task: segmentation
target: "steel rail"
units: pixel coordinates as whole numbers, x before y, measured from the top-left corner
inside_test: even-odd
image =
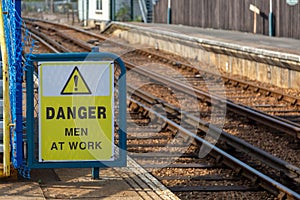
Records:
[[[62,27],[75,30],[82,33],[95,37],[101,40],[105,40],[105,41],[107,40],[113,43],[114,43],[118,44],[117,43],[109,38],[102,36],[101,36],[98,34],[93,33],[76,27],[64,24],[57,24],[57,23],[44,20],[38,19],[28,18],[24,17],[23,19],[25,19],[27,24],[28,23],[34,25],[34,21],[38,21]],[[124,46],[123,44],[122,46]]]
[[[223,98],[217,95],[205,92],[198,89],[192,88],[171,78],[163,76],[153,72],[147,71],[149,70],[139,68],[135,68],[136,66],[132,63],[125,61],[126,67],[132,70],[157,82],[163,83],[169,87],[189,95],[193,96],[197,95],[197,97],[205,101],[209,102],[213,101],[216,106],[221,105],[226,105],[229,110],[240,115],[247,117],[265,125],[276,129],[289,134],[300,139],[300,127],[295,126],[291,123],[289,123],[280,119],[259,111],[253,109],[249,107],[233,103],[232,101]]]
[[[31,32],[38,36],[51,45],[58,50],[62,52],[71,52],[71,51],[63,46],[57,42],[47,37],[49,36],[45,35],[45,34],[33,29],[30,29],[30,33]]]
[[[54,31],[56,35],[75,44],[80,47],[84,49],[84,50],[91,51],[93,47],[93,46],[82,41],[74,38],[70,38],[70,36],[64,33],[53,28],[48,28],[48,30]],[[44,33],[40,32],[39,32],[36,30],[31,29],[31,33],[32,31],[35,35],[39,35],[41,37],[45,38],[46,41],[60,50],[64,52],[70,52],[72,51],[68,49],[62,45],[55,41],[48,38],[47,37]]]
[[[70,41],[75,44],[85,49],[86,50],[91,50],[93,46],[82,41],[74,38],[70,38],[70,36],[58,30],[51,27],[48,27],[46,28],[42,26],[38,25],[40,28],[41,26],[43,30],[44,29],[48,31],[50,30],[51,31],[55,32],[55,34],[65,39]],[[72,28],[66,25],[60,24],[59,25],[59,26],[64,27],[71,29],[75,29],[73,28]],[[29,24],[30,24],[34,26],[35,24],[29,21],[28,25]],[[57,26],[58,24],[53,23],[49,23]],[[77,29],[76,31],[78,31]],[[41,34],[43,34],[42,32]]]
[[[255,92],[261,91],[265,92],[267,97],[268,96],[272,95],[270,94],[275,94],[278,98],[276,99],[280,100],[284,100],[292,105],[300,105],[300,98],[294,97],[290,95],[280,93],[274,90],[269,89],[265,87],[256,85],[255,84],[234,78],[212,72],[205,69],[201,69],[201,72],[207,74],[214,76],[216,76],[224,79],[226,84],[227,83],[231,81],[236,83],[239,85],[243,86],[244,89],[251,88],[255,88]],[[170,59],[167,59],[161,55],[153,52],[151,52],[144,50],[139,49],[135,51],[140,51],[141,54],[146,52],[150,54],[151,54],[151,56],[155,58],[156,57],[163,61],[171,63],[173,63],[177,66],[184,68],[188,68],[198,70],[198,69],[189,64]]]
[[[94,46],[82,41],[74,38],[70,38],[70,36],[67,36],[69,35],[63,33],[60,31],[53,29],[54,30],[55,30],[56,35],[57,35],[67,40],[69,40],[73,43],[79,46],[88,51],[91,51]]]
[[[133,93],[134,91],[134,95],[140,98],[144,101],[151,105],[158,103],[162,105],[166,112],[172,115],[177,117],[180,121],[184,121],[185,123],[198,128],[198,130],[202,131],[208,134],[213,138],[218,138],[220,135],[220,140],[225,141],[229,145],[234,148],[240,151],[245,153],[255,159],[256,159],[270,167],[279,171],[292,180],[296,182],[299,178],[298,184],[300,184],[300,168],[292,165],[274,156],[267,152],[255,147],[247,142],[226,132],[214,125],[210,123],[204,121],[199,118],[192,115],[186,112],[182,111],[178,108],[152,95],[132,86],[127,83],[127,91]]]
[[[221,155],[223,159],[223,163],[234,170],[239,172],[242,175],[251,180],[255,182],[263,188],[267,190],[275,195],[279,195],[280,193],[284,193],[287,197],[291,197],[296,199],[300,199],[300,194],[292,190],[278,182],[260,172],[243,162],[232,156],[221,149],[212,144],[179,125],[166,117],[158,113],[150,108],[139,102],[129,97],[129,100],[141,107],[142,107],[149,112],[155,115],[169,125],[175,128],[182,133],[183,133],[192,137],[206,146],[212,150],[211,155],[219,160],[219,155]],[[258,176],[259,180],[256,179]]]
[[[60,53],[58,50],[48,43],[43,39],[37,35],[32,32],[28,30],[29,34],[38,41],[45,46],[50,50],[54,52],[55,53]],[[25,32],[25,28],[21,28],[23,29],[21,30]]]

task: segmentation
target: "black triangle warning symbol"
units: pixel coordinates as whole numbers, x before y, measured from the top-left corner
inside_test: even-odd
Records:
[[[87,94],[91,94],[91,92],[88,86],[79,70],[77,66],[75,66],[75,67],[67,81],[64,87],[61,92],[61,95],[74,95]]]

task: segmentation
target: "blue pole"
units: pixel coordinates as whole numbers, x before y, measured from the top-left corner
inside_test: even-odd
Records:
[[[273,19],[272,4],[272,0],[270,0],[270,5],[269,20],[269,36],[273,36]]]
[[[27,56],[27,60],[29,60],[29,65],[27,66],[26,79],[26,108],[27,106],[26,113],[26,129],[27,149],[27,163],[29,166],[33,164],[34,158],[34,131],[34,99],[33,94],[34,96],[33,79],[33,63],[31,60],[31,56]]]
[[[95,179],[99,179],[100,177],[99,178],[100,174],[99,175],[100,172],[99,167],[93,167],[92,170],[92,178]],[[100,50],[100,48],[96,46],[91,48],[93,49],[90,51],[95,52],[99,52]]]
[[[269,36],[273,36],[273,13],[269,13]]]
[[[17,43],[16,44],[17,53],[16,54],[16,64],[17,62],[16,71],[16,112],[15,137],[16,153],[14,161],[14,166],[17,168],[21,166],[23,161],[23,149],[22,145],[23,135],[23,115],[22,110],[23,106],[22,97],[22,79],[23,75],[22,64],[22,42],[21,23],[22,25],[21,18],[21,0],[15,0],[15,9],[16,15],[15,19],[16,29],[16,35],[15,35]]]

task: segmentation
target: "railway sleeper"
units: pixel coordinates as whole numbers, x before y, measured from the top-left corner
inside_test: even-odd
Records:
[[[75,44],[89,51],[93,48],[92,47],[90,44],[86,44],[86,43],[80,40],[74,38],[70,38],[68,35],[56,30],[56,34],[65,39],[70,41]]]
[[[188,158],[197,158],[197,155],[194,153],[190,153],[174,152],[149,152],[149,154],[141,154],[143,153],[137,154],[133,154],[129,153],[130,156],[137,158],[147,159],[160,158],[167,158],[172,157],[177,158],[181,157]]]
[[[244,186],[232,185],[228,186],[223,185],[219,186],[169,186],[168,188],[173,192],[196,192],[194,191],[201,192],[219,192],[236,191],[258,191],[262,190],[260,189],[256,186]]]
[[[224,158],[223,162],[225,165],[230,167],[231,169],[235,170],[238,174],[239,175],[246,177],[249,180],[254,184],[261,187],[265,189],[274,195],[277,196],[279,195],[278,189],[274,186],[267,183],[263,180],[261,180],[256,176],[252,174],[252,173],[247,170],[240,167],[236,166],[236,164],[229,160],[225,159]]]
[[[236,176],[226,177],[219,175],[207,175],[191,177],[192,176],[179,176],[175,175],[177,176],[170,176],[158,177],[158,179],[162,181],[163,180],[187,180],[200,181],[204,180],[205,181],[238,181],[240,180],[240,178]]]
[[[165,140],[170,139],[166,136],[162,135],[152,135],[148,137],[147,135],[144,136],[132,134],[133,135],[129,134],[128,133],[127,139],[128,141],[135,140],[147,140],[147,139],[151,140],[158,139],[156,140],[165,139]],[[132,145],[131,145],[132,147],[134,146]],[[117,137],[116,139],[118,139]]]
[[[239,159],[240,157],[241,161],[246,156],[248,155],[240,151],[229,142],[223,138],[221,137],[217,144],[218,148],[219,147],[221,146],[224,151],[229,152],[230,152],[231,155],[236,155],[235,157]],[[288,171],[280,171],[280,177],[277,178],[280,178],[285,179],[285,177],[288,181],[289,182],[294,182],[296,181],[299,185],[300,181],[300,178],[298,174]],[[255,168],[260,166],[257,163],[253,162],[247,162],[248,165],[250,165]]]
[[[284,185],[285,185],[294,190],[298,192],[300,192],[300,177],[294,174],[287,174],[283,172],[280,172],[280,179]]]
[[[257,177],[252,175],[252,173],[251,176],[249,176],[247,175],[251,173],[245,173],[247,172],[242,168],[230,160],[228,159],[223,159],[225,158],[221,155],[220,155],[214,151],[213,152],[212,150],[210,155],[215,158],[216,162],[220,164],[223,164],[229,167],[235,171],[238,175],[242,175],[245,174],[248,179],[252,182],[257,182]]]
[[[149,144],[127,144],[127,148],[147,148],[151,147],[155,148],[160,147],[169,147],[167,148],[171,147],[186,148],[186,145],[184,144],[169,144],[168,142],[164,143],[160,142],[162,143],[152,144],[153,143]],[[143,138],[145,141],[150,140],[152,141],[153,139],[153,137],[145,137]],[[159,137],[157,139],[161,140],[163,138]],[[168,139],[167,137],[166,139]]]
[[[133,126],[131,126],[127,128],[127,131],[128,135],[146,134],[151,133],[149,134],[153,135],[153,133],[157,133],[161,132],[161,126],[151,127],[147,127],[146,129],[142,127],[134,128],[130,128]],[[131,125],[130,123],[129,125]]]
[[[141,165],[145,168],[150,168],[154,169],[154,168],[158,169],[163,168],[178,168],[189,169],[193,168],[202,169],[220,169],[224,167],[222,166],[220,166],[208,164],[188,163],[187,164],[181,163],[175,163],[171,164],[165,163],[167,164],[143,164]],[[174,157],[174,161],[176,158],[178,157]]]

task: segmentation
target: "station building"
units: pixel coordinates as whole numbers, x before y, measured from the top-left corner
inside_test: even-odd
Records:
[[[109,21],[111,18],[111,5],[112,1],[110,0],[78,0],[78,16],[80,20],[86,20],[86,19],[90,20]],[[121,0],[120,1],[124,2],[127,0]]]
[[[152,13],[153,7],[157,1],[155,0],[78,0],[78,16],[80,20],[85,22],[85,26],[91,26],[100,22],[119,21],[141,21],[146,22],[144,21],[151,22],[152,20]]]

